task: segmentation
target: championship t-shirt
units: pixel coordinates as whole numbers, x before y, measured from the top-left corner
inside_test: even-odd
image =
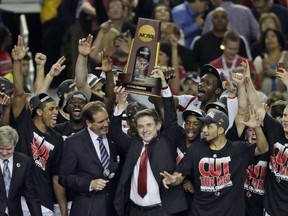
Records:
[[[24,108],[19,116],[15,121],[15,125],[13,125],[17,131],[19,135],[19,140],[16,146],[15,150],[25,154],[29,156],[34,160],[35,166],[35,170],[34,174],[36,186],[35,187],[40,197],[41,203],[40,204],[53,211],[53,204],[55,200],[52,181],[52,176],[58,176],[59,169],[63,146],[63,140],[60,134],[53,130],[54,129],[49,129],[47,134],[42,133],[41,131],[37,129],[32,120],[31,116],[25,108]]]
[[[240,216],[245,215],[245,207],[243,190],[245,173],[248,166],[254,159],[255,145],[245,142],[235,142],[227,141],[226,145],[220,150],[211,150],[208,143],[204,141],[194,144],[189,148],[184,157],[179,164],[177,171],[183,174],[183,176],[192,176],[193,182],[195,189],[194,197],[192,207],[192,212],[193,216],[227,215]]]
[[[269,146],[269,152],[270,160],[268,166],[267,175],[265,184],[264,205],[265,209],[270,215],[281,216],[288,216],[288,166],[287,162],[288,158],[288,140],[285,135],[282,125],[274,119],[269,115],[266,115],[264,119],[264,132],[266,136]]]
[[[246,204],[245,211],[245,216],[263,216],[263,198],[265,190],[265,182],[266,176],[269,157],[269,153],[266,153],[262,155],[255,156],[254,162],[247,167],[244,182],[244,186],[245,206]],[[227,137],[231,140],[240,140],[245,141],[245,135],[247,128],[247,126],[243,131],[239,138],[238,136],[237,129],[235,122],[232,127],[228,132]]]

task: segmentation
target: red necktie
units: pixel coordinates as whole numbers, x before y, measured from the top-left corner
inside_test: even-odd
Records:
[[[148,144],[145,144],[145,148],[141,156],[140,163],[139,173],[138,178],[138,194],[143,198],[147,193],[147,168],[148,152],[147,150]]]

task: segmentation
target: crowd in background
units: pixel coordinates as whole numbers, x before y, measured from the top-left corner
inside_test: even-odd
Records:
[[[182,215],[217,215],[278,216],[287,215],[288,189],[287,154],[288,131],[287,127],[288,47],[288,10],[286,1],[258,0],[231,1],[225,0],[162,0],[45,0],[41,2],[40,21],[42,25],[39,50],[29,50],[32,39],[26,47],[20,34],[15,37],[3,18],[0,28],[0,89],[0,162],[4,183],[7,194],[0,203],[0,215],[72,215],[118,216],[131,215]],[[159,36],[160,46],[157,65],[149,74],[161,80],[161,98],[127,93],[123,87],[115,87],[118,75],[125,72],[139,17],[161,21]],[[148,158],[148,183],[147,190],[136,190],[140,183],[138,177],[142,172],[142,157],[145,153]],[[27,174],[19,189],[16,185],[14,169],[21,167],[22,162]],[[32,61],[35,69],[32,82],[29,73]],[[53,88],[56,92],[56,97],[47,94]],[[13,170],[12,177],[4,171]],[[6,164],[7,159],[11,164],[9,170]],[[165,73],[169,67],[172,73]],[[10,176],[8,189],[6,184]]]

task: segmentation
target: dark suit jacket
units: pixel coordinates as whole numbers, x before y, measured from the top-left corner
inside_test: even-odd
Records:
[[[8,205],[9,215],[14,216],[19,216],[23,215],[22,211],[21,202],[21,196],[25,197],[28,207],[32,216],[37,216],[42,215],[41,210],[40,199],[35,189],[34,179],[33,172],[34,167],[32,159],[27,156],[23,154],[18,152],[14,152],[13,159],[13,169],[12,176],[8,198],[7,198],[6,194],[4,181],[2,172],[0,172],[0,215],[4,215],[6,208]]]
[[[82,130],[69,137],[65,140],[62,160],[60,168],[59,182],[67,189],[71,191],[74,195],[71,211],[71,216],[87,215],[100,216],[114,216],[115,212],[113,206],[113,201],[115,190],[117,185],[116,183],[119,176],[118,171],[113,171],[117,174],[113,179],[109,179],[109,183],[103,191],[89,191],[91,180],[99,178],[104,178],[103,172],[104,170],[102,166],[101,161],[98,157],[87,128]],[[108,166],[114,165],[113,170],[117,162],[117,157],[118,149],[114,142],[107,135],[110,151],[110,165]]]
[[[160,196],[163,206],[168,213],[172,214],[183,211],[187,209],[187,202],[181,185],[167,189],[163,187],[162,181],[163,177],[159,173],[167,170],[170,174],[176,170],[176,159],[177,137],[176,135],[177,121],[175,105],[172,97],[163,99],[165,124],[165,130],[151,141],[148,146],[148,154],[149,160],[153,174],[159,186]],[[134,168],[141,153],[143,142],[140,137],[136,137],[132,138],[123,133],[121,127],[121,116],[114,117],[111,122],[111,134],[117,136],[120,144],[130,143],[130,147],[128,151],[119,182],[115,195],[114,204],[118,215],[121,216],[127,215],[129,211],[129,201],[131,178]]]

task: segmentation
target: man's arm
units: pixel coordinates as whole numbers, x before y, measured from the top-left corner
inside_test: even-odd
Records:
[[[172,52],[172,65],[175,70],[175,77],[169,80],[169,83],[171,87],[177,96],[180,92],[180,86],[179,84],[181,80],[180,79],[179,69],[178,52],[178,42],[174,34],[170,36],[170,41]]]
[[[244,74],[240,73],[231,73],[231,76],[234,82],[236,82],[238,87],[238,110],[237,114],[235,118],[235,122],[237,129],[238,137],[240,137],[243,132],[245,128],[245,125],[240,122],[245,121],[245,119],[247,115],[248,99],[245,84],[245,78]]]
[[[34,93],[35,91],[35,90],[40,88],[44,81],[45,75],[45,66],[47,58],[46,55],[45,55],[41,53],[36,53],[35,57],[36,69],[36,75],[34,83]]]
[[[100,63],[101,59],[101,57],[99,53],[103,50],[103,40],[106,35],[107,37],[107,33],[110,31],[111,27],[112,24],[110,20],[107,21],[101,24],[100,29],[97,34],[96,38],[93,43],[93,47],[95,47],[95,49],[93,49],[89,55],[89,56],[94,62],[99,63]]]
[[[76,62],[75,75],[75,82],[78,89],[80,91],[85,94],[85,95],[90,101],[92,91],[88,83],[87,84],[88,69],[87,65],[88,61],[88,56],[92,51],[96,47],[92,46],[93,37],[90,33],[87,37],[79,40],[78,51],[79,52],[78,57]]]
[[[163,113],[164,121],[165,122],[162,123],[171,128],[176,125],[177,125],[177,118],[176,109],[173,98],[172,94],[168,85],[167,80],[171,77],[165,77],[165,75],[162,68],[158,66],[155,66],[153,71],[151,73],[151,77],[156,78],[160,78],[161,80],[161,92],[163,108]],[[168,98],[171,98],[171,100],[168,100]],[[171,76],[173,75],[171,74],[170,74]]]
[[[12,109],[14,117],[15,119],[19,116],[25,105],[26,100],[25,96],[24,85],[24,78],[23,74],[21,70],[21,61],[29,50],[29,48],[25,48],[23,44],[23,40],[21,36],[19,34],[17,43],[12,50],[13,68],[13,75],[14,87],[12,105]]]
[[[104,103],[106,105],[108,113],[110,114],[114,111],[115,95],[114,91],[115,85],[112,70],[112,60],[110,57],[106,56],[104,56],[104,52],[102,51],[101,57],[102,61],[101,67],[97,67],[94,69],[99,70],[105,72],[106,78],[105,90]]]
[[[36,88],[35,86],[34,92],[36,93],[47,92],[55,76],[58,76],[66,67],[66,65],[63,65],[63,64],[66,59],[63,55],[61,58],[59,58],[55,64],[53,64],[50,70],[46,76],[45,77],[40,86]]]
[[[255,112],[252,106],[253,105],[249,105],[249,120],[247,120],[241,121],[242,124],[252,128],[254,128],[256,135],[256,141],[255,156],[260,155],[266,153],[269,149],[268,141],[267,140],[265,136],[261,127],[262,120],[261,119],[259,115]]]
[[[65,188],[61,186],[58,182],[59,179],[58,176],[54,176],[52,177],[53,182],[53,186],[55,195],[61,211],[61,216],[68,216],[67,205],[66,192]]]
[[[247,61],[241,63],[244,68],[244,72],[246,84],[246,88],[248,99],[249,104],[252,104],[253,108],[258,115],[260,115],[261,120],[262,122],[266,113],[264,106],[261,101],[258,95],[253,83],[251,79],[249,63],[248,64],[248,60],[245,60]]]

